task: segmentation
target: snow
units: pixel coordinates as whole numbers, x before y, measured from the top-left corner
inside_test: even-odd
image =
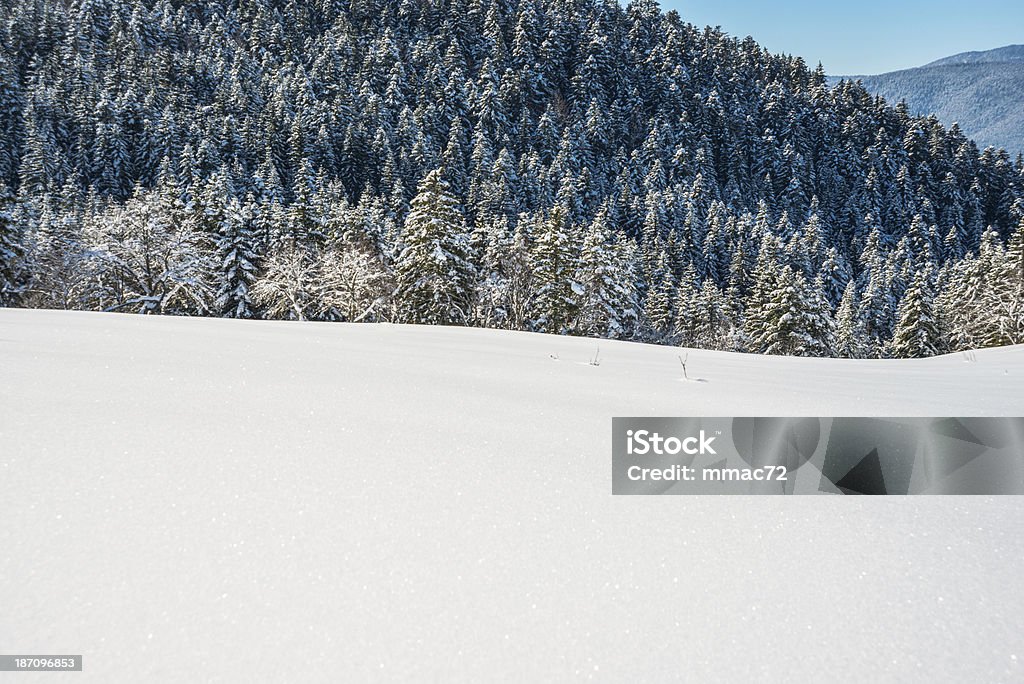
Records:
[[[840,361],[762,357],[689,350],[689,383],[682,380],[676,349],[601,340],[601,366],[591,366],[596,340],[457,328],[238,321],[0,309],[0,643],[5,653],[84,654],[79,681],[311,681],[419,679],[469,681],[560,679],[738,681],[792,680],[925,681],[1019,681],[1024,675],[1024,594],[1018,587],[1024,564],[1024,509],[1019,498],[611,497],[610,418],[617,415],[1024,415],[1024,346],[911,361]]]

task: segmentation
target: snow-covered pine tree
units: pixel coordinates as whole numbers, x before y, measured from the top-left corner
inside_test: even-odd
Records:
[[[747,331],[751,350],[758,353],[782,355],[809,356],[827,356],[831,354],[832,340],[832,325],[829,317],[830,313],[819,290],[820,284],[808,283],[801,273],[786,264],[779,273],[774,289],[769,292],[767,300],[758,307],[759,314]]]
[[[659,251],[655,265],[651,274],[646,295],[644,299],[644,315],[647,330],[644,336],[651,342],[662,342],[671,334],[674,322],[673,303],[676,288],[674,276],[668,264],[667,256],[663,251]]]
[[[638,312],[637,295],[629,262],[629,256],[622,246],[612,242],[607,226],[607,215],[602,211],[591,225],[583,241],[579,272],[575,279],[582,288],[578,317],[573,327],[575,333],[579,335],[615,338],[629,338],[635,330]]]
[[[723,351],[744,351],[745,343],[742,328],[735,312],[729,303],[726,293],[709,280],[703,283],[697,295],[696,304],[697,314],[695,324],[693,342],[690,346]]]
[[[990,280],[988,276],[997,260],[997,252],[991,247],[983,246],[978,255],[969,255],[963,260],[945,269],[944,286],[938,292],[936,298],[936,315],[952,349],[957,350],[971,349],[985,346],[994,328],[989,305]]]
[[[756,340],[761,338],[769,327],[768,309],[771,298],[777,287],[781,268],[780,261],[782,250],[780,239],[763,226],[761,234],[761,240],[755,266],[750,276],[751,285],[743,306],[744,316],[744,331],[748,340]]]
[[[23,290],[22,274],[25,251],[20,230],[15,222],[13,213],[14,197],[7,186],[0,181],[0,306],[9,306],[16,303]]]
[[[476,270],[471,257],[467,227],[459,201],[451,192],[440,168],[432,171],[421,181],[400,235],[403,248],[395,263],[396,297],[400,320],[411,323],[465,325],[469,316]]]
[[[574,244],[575,228],[568,222],[568,211],[558,203],[546,218],[539,221],[535,233],[535,239],[531,252],[535,293],[532,308],[533,326],[535,330],[556,334],[567,334],[578,315],[583,287],[574,280],[579,270],[579,258],[578,247]]]
[[[518,330],[530,329],[535,282],[532,265],[530,239],[528,233],[531,224],[526,214],[521,214],[518,218],[514,232],[509,243],[507,252],[502,256],[501,267],[504,283],[504,300],[506,308],[506,326],[511,329]]]
[[[217,291],[214,302],[215,310],[222,316],[230,318],[255,318],[256,314],[250,295],[250,291],[256,279],[257,270],[256,263],[255,238],[252,228],[253,218],[252,203],[241,204],[237,198],[231,198],[225,209],[224,214],[214,238],[216,242],[216,269]]]
[[[898,358],[921,358],[943,353],[944,348],[935,314],[930,271],[926,270],[916,275],[911,285],[906,291],[897,312],[897,322],[889,348],[890,354]]]
[[[848,284],[853,282],[849,267],[845,259],[840,256],[839,250],[834,247],[826,249],[824,260],[817,275],[821,277],[824,287],[824,295],[827,301],[833,306],[837,305],[843,295]]]
[[[1024,217],[1022,217],[1017,228],[1007,242],[1006,247],[994,260],[992,275],[989,281],[991,291],[986,298],[988,308],[993,318],[994,337],[988,341],[992,344],[1007,345],[1024,343]]]
[[[696,269],[692,264],[688,264],[684,270],[676,289],[675,316],[672,335],[675,342],[681,346],[688,347],[697,347],[699,321],[704,313],[700,299],[700,287],[697,281]]]
[[[835,356],[842,358],[863,358],[866,353],[862,318],[858,310],[858,299],[855,282],[848,283],[835,313]]]
[[[861,257],[861,294],[858,309],[864,336],[865,352],[872,357],[881,355],[891,335],[898,303],[891,277],[892,269],[887,267],[886,254],[882,251],[880,230],[876,227],[869,235]]]
[[[510,317],[510,282],[508,270],[509,260],[514,253],[513,248],[514,238],[510,231],[508,217],[502,216],[496,220],[486,220],[482,228],[475,231],[471,237],[475,252],[482,255],[477,273],[476,292],[471,323],[476,326],[492,328],[507,328]]]

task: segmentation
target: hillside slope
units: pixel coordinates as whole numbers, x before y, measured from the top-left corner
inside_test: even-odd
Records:
[[[684,677],[697,681],[815,680],[825,671],[834,680],[1009,681],[1022,677],[1021,631],[1024,510],[1016,498],[627,498],[610,496],[610,418],[617,415],[1024,415],[1024,347],[979,351],[973,363],[960,355],[913,361],[835,361],[689,351],[690,374],[706,382],[682,382],[672,348],[601,341],[599,366],[596,340],[457,328],[237,321],[0,309],[0,477],[5,490],[0,500],[0,641],[10,653],[83,653],[82,681],[311,681],[417,679],[493,681],[582,678],[651,680]]]
[[[963,133],[889,105],[852,82],[828,89],[825,70],[714,28],[696,26],[652,0],[479,0],[316,2],[273,0],[107,0],[68,7],[68,0],[13,0],[0,9],[0,85],[0,171],[0,250],[14,255],[0,273],[0,306],[245,318],[454,324],[678,344],[727,351],[823,356],[914,358],[975,347],[980,339],[1024,344],[1024,327],[1014,306],[1020,250],[994,251],[1023,243],[1024,166],[999,151],[980,151]],[[925,332],[919,316],[899,317],[926,308],[947,334]]]
[[[1024,46],[1014,45],[989,51],[965,53],[938,60],[922,67],[871,76],[854,76],[846,78],[860,79],[868,91],[882,96],[893,103],[905,100],[912,113],[919,115],[933,114],[947,126],[957,121],[965,134],[975,140],[981,148],[989,145],[1004,148],[1014,155],[1024,151]]]

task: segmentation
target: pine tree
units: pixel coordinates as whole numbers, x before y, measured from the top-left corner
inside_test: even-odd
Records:
[[[832,325],[824,298],[817,290],[820,285],[809,284],[801,274],[787,264],[780,271],[774,288],[758,306],[759,315],[753,320],[748,332],[752,351],[759,353],[804,356],[829,356],[832,346]]]
[[[637,295],[631,272],[628,252],[612,241],[606,225],[607,217],[603,212],[592,224],[584,239],[580,261],[580,269],[575,279],[582,288],[578,318],[574,326],[575,333],[582,335],[615,338],[629,338],[634,332],[638,316]]]
[[[569,225],[567,211],[560,205],[556,205],[547,218],[539,223],[531,255],[533,266],[533,279],[536,289],[532,308],[535,330],[556,334],[567,334],[577,317],[583,288],[574,279],[579,270],[577,249],[573,242],[574,226]]]
[[[858,309],[858,300],[855,283],[851,282],[847,285],[835,314],[835,355],[842,358],[863,358],[866,353],[862,321]]]
[[[0,182],[0,306],[9,306],[16,303],[23,289],[22,274],[25,251],[19,229],[15,221],[13,214],[14,197],[6,185]]]
[[[510,276],[515,267],[509,262],[515,258],[514,238],[510,231],[508,218],[502,217],[496,221],[487,221],[481,230],[474,231],[472,239],[476,252],[483,254],[478,272],[475,302],[472,324],[480,327],[504,328],[508,326],[511,315],[511,287]]]
[[[705,281],[698,292],[695,303],[696,315],[692,342],[689,346],[724,351],[743,351],[745,347],[745,339],[736,314],[725,293],[710,281]]]
[[[933,294],[929,280],[931,275],[927,270],[917,275],[903,297],[898,310],[898,320],[889,349],[893,356],[899,358],[917,358],[931,356],[942,353],[943,345],[934,310]]]
[[[454,325],[465,324],[469,316],[475,273],[469,247],[469,238],[463,213],[458,201],[451,193],[441,168],[429,173],[420,183],[409,214],[404,223],[400,237],[403,248],[395,264],[396,296],[400,320],[411,323]]]
[[[886,255],[882,254],[880,230],[876,228],[871,233],[861,256],[861,296],[858,308],[867,352],[874,357],[880,355],[890,337],[895,322],[896,308],[898,304],[892,279],[892,269],[887,267]]]
[[[674,320],[674,316],[672,307],[675,294],[675,278],[668,264],[667,255],[663,252],[659,252],[656,264],[651,274],[648,288],[644,301],[644,315],[648,329],[648,339],[653,342],[661,342],[671,333]]]
[[[938,292],[936,299],[936,313],[951,347],[958,349],[974,349],[997,343],[1000,338],[997,316],[999,309],[998,303],[993,297],[995,276],[998,270],[997,265],[1002,261],[1004,252],[993,233],[989,231],[983,237],[978,253],[970,256],[950,267],[944,269],[943,286]]]
[[[232,318],[256,318],[250,292],[256,277],[255,239],[252,229],[252,215],[251,202],[243,206],[233,197],[226,207],[226,211],[215,236],[218,289],[214,301],[215,310],[222,316]]]
[[[676,290],[675,317],[672,334],[675,342],[681,346],[688,347],[699,347],[698,341],[700,321],[703,314],[700,297],[701,291],[697,280],[696,269],[690,264],[685,268]]]
[[[1006,247],[993,261],[991,276],[988,280],[990,291],[986,297],[989,315],[993,317],[994,336],[988,341],[992,344],[1009,345],[1024,343],[1024,217],[1022,217],[1016,230],[1007,242]]]

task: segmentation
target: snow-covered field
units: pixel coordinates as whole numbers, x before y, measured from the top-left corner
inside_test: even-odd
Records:
[[[600,366],[589,365],[599,345],[593,340],[454,328],[250,322],[0,309],[0,653],[84,654],[84,672],[61,678],[100,682],[181,681],[558,680],[576,677],[618,681],[1021,681],[1024,677],[1024,502],[1019,498],[611,497],[611,417],[618,415],[875,415],[968,416],[1024,414],[1024,347],[916,361],[801,360],[691,351],[684,383],[675,349],[600,341]],[[49,681],[58,675],[18,674],[17,681]]]

